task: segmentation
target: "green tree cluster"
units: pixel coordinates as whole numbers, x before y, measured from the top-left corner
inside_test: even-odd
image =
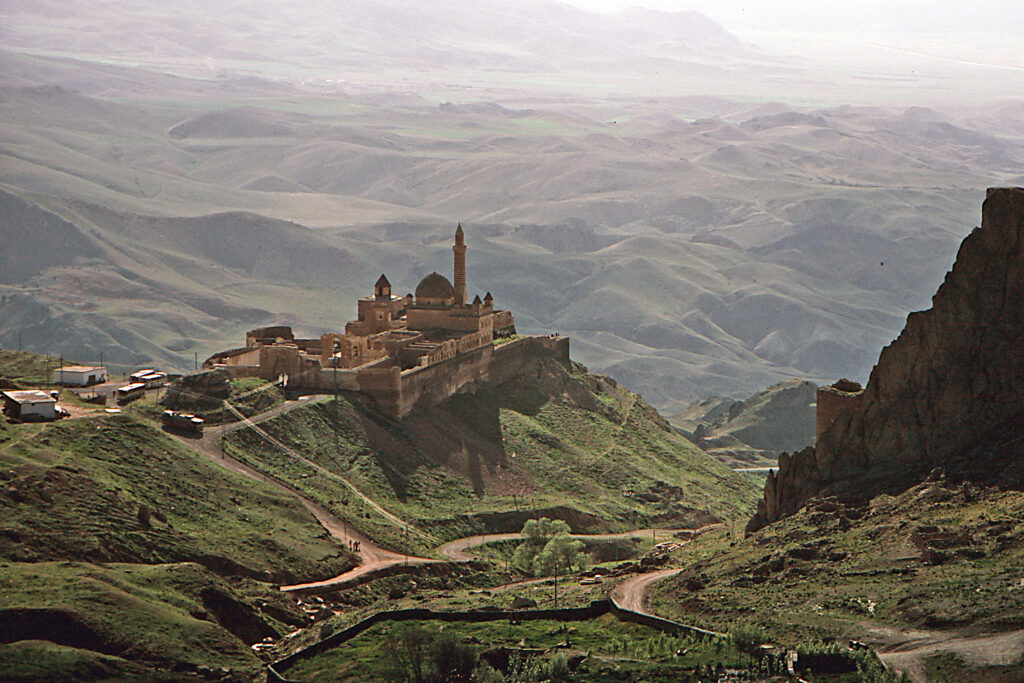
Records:
[[[525,523],[521,532],[524,540],[516,550],[513,556],[513,563],[521,569],[539,576],[547,576],[574,571],[583,567],[585,559],[584,543],[571,537],[569,524],[561,520],[552,520],[545,517],[535,520],[529,520]]]

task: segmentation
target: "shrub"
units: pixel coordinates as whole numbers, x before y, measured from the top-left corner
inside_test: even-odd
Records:
[[[730,630],[729,636],[736,648],[741,651],[751,655],[755,655],[759,653],[761,645],[767,642],[767,636],[764,630],[751,624],[740,623]]]

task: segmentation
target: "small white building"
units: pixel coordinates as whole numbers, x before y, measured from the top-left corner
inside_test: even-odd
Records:
[[[72,386],[86,386],[103,383],[107,381],[107,371],[105,367],[80,366],[65,366],[53,370],[53,377],[52,381],[56,384]]]
[[[26,421],[40,420],[40,421],[57,419],[57,406],[56,399],[51,394],[37,390],[3,391],[4,411],[9,417]]]

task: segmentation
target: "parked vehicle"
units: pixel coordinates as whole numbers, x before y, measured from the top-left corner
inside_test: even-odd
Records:
[[[163,425],[167,428],[187,433],[202,435],[204,426],[204,420],[191,414],[183,413],[172,410],[165,410],[162,419]]]
[[[128,403],[144,396],[146,385],[142,383],[133,383],[120,387],[116,390],[117,402],[120,405]]]

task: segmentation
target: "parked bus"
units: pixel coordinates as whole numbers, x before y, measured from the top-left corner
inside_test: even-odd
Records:
[[[162,419],[163,425],[168,428],[183,432],[201,435],[203,432],[204,420],[191,414],[183,413],[172,410],[165,410]]]
[[[123,405],[139,398],[144,395],[146,387],[145,383],[133,383],[118,388],[116,391],[116,400],[119,405]]]
[[[132,383],[144,383],[147,389],[159,387],[163,386],[167,380],[167,373],[162,372],[149,369],[130,374],[130,379]]]

